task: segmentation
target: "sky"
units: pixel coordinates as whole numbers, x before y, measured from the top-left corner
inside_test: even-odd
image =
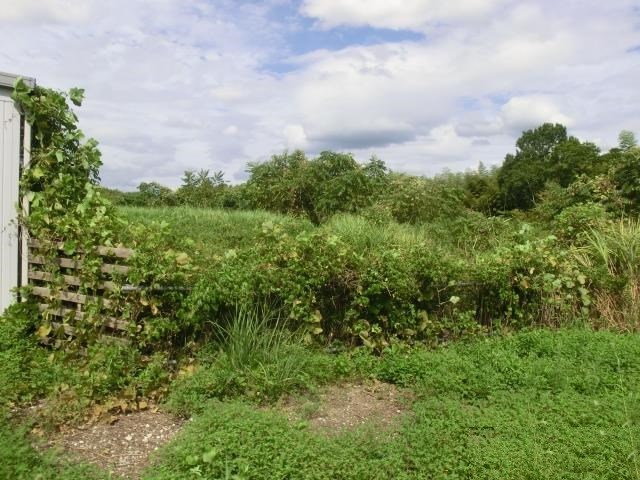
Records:
[[[0,71],[35,77],[39,85],[59,89],[86,88],[86,100],[77,112],[83,132],[99,141],[104,163],[101,173],[103,185],[132,191],[141,182],[156,181],[174,188],[185,170],[225,171],[225,178],[233,184],[247,179],[247,163],[268,160],[271,155],[300,148],[312,157],[324,150],[351,152],[362,163],[375,154],[393,170],[422,175],[500,164],[522,131],[546,122],[561,122],[578,138],[596,143],[604,151],[616,145],[618,133],[625,128],[640,134],[640,11],[638,0],[524,0],[265,0],[0,0]]]

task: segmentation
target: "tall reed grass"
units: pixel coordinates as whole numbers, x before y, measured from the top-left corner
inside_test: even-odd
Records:
[[[273,397],[298,385],[303,379],[308,360],[308,353],[304,347],[301,335],[288,329],[278,310],[268,305],[237,305],[235,311],[218,327],[217,340],[221,355],[220,360],[224,367],[246,374],[255,385],[259,385],[269,397]]]
[[[586,246],[578,251],[576,255],[577,260],[596,274],[607,276],[609,285],[617,285],[619,288],[601,288],[595,290],[594,303],[600,317],[608,327],[613,327],[624,330],[637,331],[640,327],[640,221],[631,219],[622,219],[618,222],[612,223],[599,229],[591,229],[586,236]]]

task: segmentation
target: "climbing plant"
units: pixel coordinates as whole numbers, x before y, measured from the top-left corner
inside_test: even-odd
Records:
[[[70,351],[99,340],[103,332],[106,318],[116,317],[129,325],[125,339],[145,349],[159,343],[169,345],[173,336],[184,328],[174,318],[191,270],[190,257],[178,251],[164,251],[163,227],[159,225],[142,227],[129,224],[117,215],[115,208],[99,191],[99,170],[102,163],[97,141],[86,137],[78,127],[78,118],[69,104],[81,106],[85,90],[74,88],[65,93],[38,86],[31,88],[23,80],[17,80],[12,97],[32,127],[31,162],[22,174],[20,188],[22,199],[28,201],[29,209],[19,209],[19,221],[32,239],[37,239],[38,256],[43,257],[50,288],[49,305],[55,310],[61,306],[61,293],[68,279],[56,259],[60,251],[78,262],[74,275],[78,293],[87,296],[83,314],[79,316],[72,312],[66,312],[62,323],[55,326],[45,313],[37,330],[40,337],[54,336],[58,345]],[[94,294],[103,288],[102,256],[97,246],[118,247],[124,243],[135,249],[135,255],[129,260],[130,268],[127,273],[110,277],[110,288],[101,295]],[[67,334],[69,324],[73,325],[73,336]],[[26,288],[23,293],[28,299],[30,289]]]

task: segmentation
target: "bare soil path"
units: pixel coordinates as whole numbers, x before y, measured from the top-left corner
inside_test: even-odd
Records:
[[[103,423],[65,429],[49,439],[49,447],[60,448],[79,461],[93,464],[115,475],[131,479],[138,479],[144,469],[151,461],[153,452],[173,438],[184,424],[183,420],[159,411],[148,410],[119,416],[117,420],[111,424]]]
[[[367,424],[373,425],[381,432],[390,431],[399,424],[404,415],[408,412],[407,407],[412,399],[411,395],[390,384],[376,381],[371,383],[346,383],[330,386],[323,389],[315,396],[307,396],[299,398],[289,397],[282,401],[280,407],[291,420],[300,421],[308,421],[311,428],[328,434],[335,434]]]

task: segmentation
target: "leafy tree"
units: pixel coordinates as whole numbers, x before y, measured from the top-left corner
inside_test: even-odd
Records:
[[[588,142],[583,143],[575,137],[568,137],[566,129],[563,125],[546,123],[537,128],[524,132],[516,144],[516,153],[507,155],[498,176],[498,180],[503,208],[527,210],[534,206],[538,195],[549,181],[557,182],[561,187],[567,187],[582,174],[592,175],[601,172],[606,168],[597,146]]]
[[[312,221],[323,220],[337,212],[349,212],[353,213],[372,204],[374,198],[384,187],[386,168],[382,161],[374,157],[367,164],[360,166],[350,154],[338,153],[326,151],[309,164],[309,174],[311,182],[314,213],[311,217]]]
[[[627,151],[622,155],[621,162],[615,170],[613,177],[622,195],[631,202],[633,207],[636,211],[640,211],[640,147],[633,147]]]
[[[535,196],[543,189],[548,177],[548,166],[553,163],[555,147],[568,139],[565,125],[545,123],[535,129],[526,131],[522,135],[516,142],[516,155],[508,154],[499,173],[498,178],[504,209],[530,209],[535,203]]]
[[[170,188],[163,186],[156,182],[142,182],[138,187],[137,201],[139,205],[148,206],[172,206],[177,204],[174,192]]]
[[[210,207],[217,207],[222,206],[222,197],[227,187],[223,171],[217,171],[211,174],[209,170],[203,169],[197,172],[191,171],[185,171],[181,185],[176,193],[179,203],[186,205],[203,208]]]
[[[395,173],[391,173],[389,176],[387,193],[382,201],[390,210],[396,221],[403,223],[420,223],[429,222],[439,218],[454,218],[460,216],[465,210],[464,200],[465,194],[463,187],[457,183],[454,176],[442,176],[435,179]]]
[[[246,184],[246,194],[248,202],[250,208],[257,208],[284,213],[299,214],[304,214],[311,209],[310,187],[306,173],[309,161],[304,153],[300,149],[290,153],[286,152],[279,155],[273,155],[269,161],[261,163],[250,163],[248,169],[250,176]]]
[[[499,186],[497,180],[497,171],[490,171],[481,161],[478,166],[477,170],[464,172],[464,187],[466,191],[466,198],[465,202],[468,207],[474,210],[487,214],[493,214],[499,197]]]
[[[324,151],[317,158],[310,161],[302,151],[297,151],[273,156],[270,161],[259,164],[250,164],[249,171],[251,175],[246,185],[246,193],[250,207],[307,216],[312,222],[318,224],[333,214],[339,212],[355,212],[372,204],[378,194],[383,191],[386,177],[386,167],[382,161],[374,157],[365,165],[358,164],[351,154]]]
[[[574,137],[570,137],[565,141],[557,145],[554,150],[553,164],[549,165],[547,180],[552,180],[558,182],[562,187],[566,187],[572,183],[579,175],[584,174],[591,175],[598,168],[600,156],[599,148],[595,144],[588,142],[583,143]]]
[[[632,131],[626,130],[622,130],[619,134],[618,139],[620,151],[626,152],[637,146],[637,141],[635,135]]]

